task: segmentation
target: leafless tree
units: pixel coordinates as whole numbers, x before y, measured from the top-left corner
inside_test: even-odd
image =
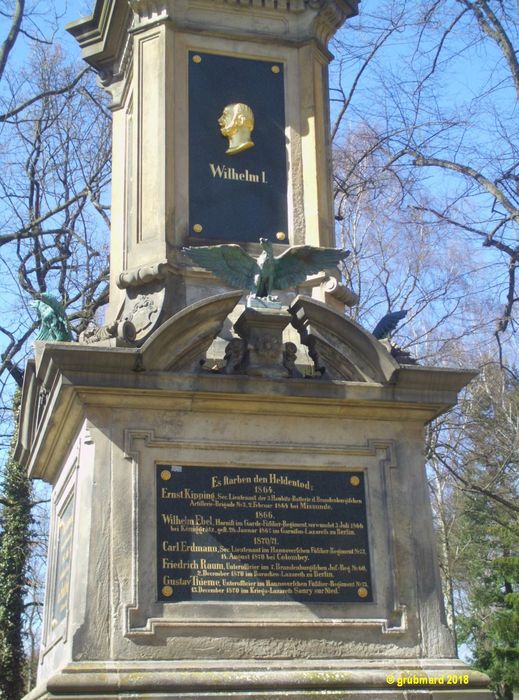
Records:
[[[444,232],[456,233],[467,255],[479,259],[478,266],[487,268],[486,288],[478,289],[500,303],[498,312],[493,302],[484,315],[494,324],[492,329],[503,362],[503,342],[516,328],[519,203],[519,130],[516,110],[519,93],[519,8],[513,0],[416,0],[404,2],[363,0],[359,21],[345,27],[336,44],[340,74],[336,76],[334,133],[339,150],[351,145],[351,134],[363,133],[362,145],[349,150],[349,163],[335,180],[339,218],[359,190],[392,176],[400,188],[400,212],[409,221],[413,210],[430,232],[436,226],[440,239]],[[368,160],[372,171],[364,174]]]
[[[469,559],[483,540],[474,541],[468,528],[459,538],[460,524],[476,503],[485,510],[485,519],[496,529],[518,517],[517,482],[512,480],[519,429],[509,385],[517,380],[517,340],[516,330],[519,191],[519,129],[517,120],[519,25],[519,7],[514,0],[362,0],[359,18],[345,26],[336,41],[332,99],[337,233],[341,242],[353,251],[348,264],[349,285],[361,296],[360,306],[351,311],[369,329],[387,310],[410,309],[395,338],[425,364],[483,367],[483,376],[467,391],[461,406],[428,427],[428,474],[436,523],[448,621],[454,633],[456,616],[463,613],[474,582],[463,576]],[[495,414],[489,422],[480,408],[486,403]],[[490,550],[480,554],[490,561],[495,553]],[[496,542],[489,531],[488,543]]]
[[[13,380],[20,385],[25,350],[38,322],[28,302],[43,292],[52,293],[63,301],[76,330],[80,332],[107,300],[107,226],[109,215],[106,202],[110,176],[110,136],[109,113],[90,73],[67,64],[60,49],[37,44],[32,48],[31,67],[4,78],[3,104],[12,104],[18,99],[18,106],[4,111],[0,132],[3,166],[0,176],[0,265],[4,272],[0,286],[4,301],[0,333],[4,339],[0,363],[0,382],[2,387]]]
[[[79,333],[99,311],[107,300],[110,157],[110,112],[90,70],[66,57],[54,39],[58,26],[63,23],[54,8],[61,3],[22,0],[6,0],[0,9],[0,198],[0,296],[2,313],[0,323],[0,442],[7,447],[12,431],[12,394],[23,381],[23,370],[38,323],[30,301],[45,292],[59,298],[65,306],[74,330]],[[16,628],[25,632],[27,664],[27,690],[33,683],[31,671],[37,651],[41,608],[47,519],[46,494],[39,485],[32,492],[32,531],[24,534],[31,539],[32,557],[22,573],[28,593],[23,602],[25,617]],[[9,538],[1,538],[13,505],[3,492],[0,496],[0,543],[9,543]],[[14,473],[17,465],[8,459],[0,468],[0,480],[5,486],[7,472]],[[2,546],[2,561],[7,562],[11,553]],[[13,645],[18,670],[23,661]],[[22,680],[17,672],[17,686],[11,692],[16,694]],[[7,637],[2,637],[2,650],[6,652]]]

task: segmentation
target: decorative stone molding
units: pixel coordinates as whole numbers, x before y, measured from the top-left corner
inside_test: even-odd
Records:
[[[216,373],[225,374],[248,374],[250,355],[247,341],[242,338],[233,338],[226,346],[224,358],[225,364],[223,368],[210,370]],[[267,362],[267,366],[273,366],[275,376],[279,376],[280,368],[278,364],[281,340],[275,336],[264,334],[258,341],[259,353],[263,355],[262,360]],[[303,374],[296,368],[297,347],[295,343],[288,342],[283,345],[281,365],[286,369],[282,376],[293,378],[302,378]],[[263,369],[266,374],[260,376],[272,376],[264,364]]]
[[[391,382],[394,374],[399,366],[386,349],[369,333],[356,323],[322,303],[301,295],[296,298],[289,308],[292,318],[292,324],[300,334],[302,343],[308,347],[310,356],[314,362],[316,372],[329,379],[340,379],[351,381],[372,382],[385,384]]]
[[[237,0],[229,0],[224,4],[249,11],[255,9],[283,11],[295,13],[302,12],[306,10],[315,11],[325,16],[325,25],[332,28],[332,33],[348,18],[358,13],[358,0],[251,0],[245,4]],[[141,18],[150,19],[163,16],[169,14],[170,2],[166,0],[128,0],[129,7]],[[221,0],[206,0],[206,4],[221,6]]]
[[[322,289],[324,293],[331,296],[341,302],[346,306],[351,307],[356,306],[359,302],[359,296],[356,294],[349,288],[342,284],[334,277],[329,277],[322,285]]]
[[[331,38],[342,24],[349,18],[357,14],[359,0],[308,0],[306,4],[310,8],[318,11],[314,24],[315,30],[318,38],[325,47]]]
[[[154,552],[136,539],[132,540],[132,550],[124,555],[132,559],[131,571],[133,580],[124,585],[120,601],[125,610],[122,616],[125,637],[145,643],[182,630],[198,628],[200,635],[229,632],[238,629],[251,631],[260,623],[265,635],[278,636],[277,644],[281,644],[297,657],[305,657],[309,651],[304,640],[307,630],[319,628],[323,633],[321,653],[327,658],[348,657],[349,640],[331,642],[326,639],[326,629],[348,629],[361,634],[368,630],[377,644],[386,645],[385,637],[404,638],[410,634],[414,620],[408,620],[404,602],[408,586],[406,577],[393,579],[392,570],[405,563],[406,550],[397,541],[401,535],[387,527],[391,513],[397,505],[392,502],[398,495],[397,485],[391,481],[390,473],[401,468],[397,460],[396,444],[390,439],[368,439],[363,443],[346,444],[323,437],[322,441],[305,441],[303,434],[297,444],[267,439],[259,433],[254,440],[230,439],[225,432],[218,436],[203,434],[186,437],[180,433],[160,433],[151,428],[131,427],[124,431],[124,457],[130,464],[123,480],[113,488],[125,490],[126,508],[120,512],[115,527],[121,532],[127,532],[133,517],[137,523],[153,521],[155,504],[150,495],[155,486],[153,464],[170,462],[173,454],[177,465],[186,463],[203,465],[238,455],[239,463],[253,468],[266,462],[274,468],[299,465],[310,462],[338,470],[363,469],[369,477],[376,502],[373,507],[380,517],[372,523],[372,537],[384,542],[384,556],[372,561],[376,578],[382,588],[377,601],[364,616],[357,608],[336,608],[333,616],[316,614],[315,610],[289,602],[263,606],[257,612],[253,610],[245,621],[236,610],[216,602],[204,609],[199,609],[195,619],[188,606],[170,606],[155,599],[150,579]],[[283,631],[292,632],[295,626],[304,638],[299,641],[283,637]]]
[[[265,660],[244,661],[240,659],[221,666],[222,662],[204,661],[203,666],[167,664],[163,661],[142,660],[136,661],[75,661],[67,664],[58,686],[59,697],[80,697],[84,688],[89,688],[90,697],[118,698],[125,695],[136,698],[150,696],[150,687],[154,690],[152,697],[160,697],[159,693],[168,694],[164,697],[188,697],[194,687],[204,699],[260,697],[271,698],[290,697],[296,700],[324,696],[332,700],[380,700],[386,696],[389,700],[402,700],[406,698],[463,700],[492,700],[496,697],[487,689],[488,677],[467,667],[462,661],[452,658],[417,661],[404,654],[399,658],[358,659],[351,654],[346,668],[344,661],[332,658],[338,643],[322,644],[318,647],[327,661],[313,660],[314,646],[299,669],[269,661],[265,671]],[[420,678],[442,678],[467,676],[468,691],[455,686],[452,691],[433,693],[422,686],[395,689],[387,692],[387,677],[412,678],[413,674]],[[44,697],[45,685],[30,696],[30,700]],[[183,637],[178,635],[177,644],[182,645]],[[309,646],[307,642],[299,646],[304,649]]]
[[[303,30],[304,38],[296,28],[294,38],[297,42],[313,34],[325,47],[331,37],[344,21],[358,13],[359,0],[250,0],[246,3],[236,0],[199,0],[185,3],[179,8],[174,0],[103,0],[97,0],[91,16],[69,24],[66,28],[77,40],[82,50],[83,58],[102,75],[102,81],[107,85],[119,76],[127,65],[129,24],[135,30],[148,23],[173,18],[177,21],[183,22],[191,9],[197,14],[200,9],[204,13],[225,14],[231,12],[267,14],[272,25],[276,15],[298,17],[308,15],[308,24]]]
[[[166,0],[128,0],[128,3],[133,12],[137,15],[140,20],[160,19],[169,15],[169,2]]]
[[[142,342],[154,332],[162,320],[161,312],[163,308],[165,292],[164,285],[160,282],[153,282],[144,287],[134,287],[127,290],[127,297],[120,318],[131,323],[135,328],[135,341]]]
[[[109,325],[99,326],[92,324],[80,335],[79,342],[85,344],[104,343],[115,340],[118,345],[130,345],[136,340],[136,329],[134,325],[131,321],[126,320],[122,321],[117,321]]]
[[[122,102],[123,96],[130,88],[130,84],[124,80],[124,76],[130,71],[133,60],[133,38],[130,33],[130,27],[132,22],[130,21],[128,27],[128,34],[121,51],[113,65],[109,68],[105,68],[99,71],[99,79],[102,86],[112,95],[112,103],[111,107],[115,108]]]
[[[130,287],[136,287],[144,285],[154,281],[165,279],[167,273],[168,265],[168,261],[162,261],[153,265],[143,266],[136,269],[120,273],[117,280],[117,286],[121,289],[126,289]]]
[[[114,67],[123,52],[123,46],[127,41],[127,34],[128,24],[132,19],[130,8],[123,0],[97,0],[91,16],[71,23],[67,26],[67,30],[78,42],[82,50],[82,57],[99,72],[105,76],[114,75]]]
[[[198,368],[212,342],[221,329],[226,318],[238,303],[243,293],[243,291],[236,291],[207,298],[202,301],[187,307],[159,327],[143,345],[137,357],[139,371],[193,371]]]

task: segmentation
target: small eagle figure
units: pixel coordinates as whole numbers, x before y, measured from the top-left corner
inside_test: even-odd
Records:
[[[271,299],[273,289],[281,290],[296,286],[305,280],[307,276],[338,265],[340,261],[346,259],[350,252],[332,248],[316,247],[306,245],[292,246],[278,256],[274,255],[272,243],[267,238],[259,238],[262,252],[256,260],[236,244],[226,244],[211,246],[188,247],[182,249],[196,264],[210,271],[233,287],[249,289],[254,297]]]
[[[387,338],[397,327],[399,323],[407,314],[409,310],[399,310],[401,311],[389,312],[377,323],[372,333],[379,340]]]
[[[51,295],[46,293],[41,293],[41,299],[31,300],[31,305],[36,308],[40,322],[40,330],[36,340],[46,340],[66,342],[72,341],[73,339],[70,327],[63,305],[56,298]]]

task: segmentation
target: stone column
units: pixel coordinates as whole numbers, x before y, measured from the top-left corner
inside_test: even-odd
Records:
[[[113,220],[111,240],[110,304],[107,321],[127,317],[137,326],[137,339],[142,341],[168,317],[193,302],[227,290],[226,286],[179,254],[181,246],[204,243],[205,232],[190,219],[190,200],[199,183],[189,181],[190,165],[189,141],[193,118],[188,105],[195,109],[204,96],[190,93],[190,62],[194,56],[208,58],[222,56],[259,66],[271,63],[283,82],[284,137],[280,155],[286,162],[286,191],[279,192],[287,211],[286,230],[259,231],[259,235],[271,236],[279,253],[289,245],[334,246],[334,224],[331,187],[328,99],[328,41],[340,25],[357,11],[357,1],[329,0],[320,4],[292,1],[215,4],[211,1],[133,0],[129,3],[98,0],[91,17],[69,25],[69,31],[77,38],[85,59],[101,73],[103,83],[113,96],[114,138]],[[257,238],[245,235],[256,214],[253,208],[245,213],[237,230],[219,228],[218,239],[209,239],[209,243],[236,242],[255,253]],[[229,160],[230,180],[241,177],[240,160]],[[215,113],[206,126],[221,139]],[[322,283],[322,278],[311,283],[309,289]],[[229,217],[234,207],[232,198],[229,203]],[[232,69],[226,79],[232,83]]]

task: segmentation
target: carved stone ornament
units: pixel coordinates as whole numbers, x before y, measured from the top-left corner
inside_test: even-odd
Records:
[[[307,5],[309,9],[314,9],[317,13],[316,18],[314,22],[316,34],[319,39],[325,47],[331,38],[346,20],[354,14],[356,14],[358,2],[352,3],[347,3],[340,0],[308,0]],[[355,7],[352,13],[352,5]]]
[[[164,0],[128,0],[128,3],[133,11],[137,13],[150,12],[155,12],[159,9],[163,8],[165,4]]]
[[[359,296],[350,289],[341,283],[334,277],[329,277],[322,285],[323,291],[339,301],[346,306],[351,307],[356,306],[359,302]]]
[[[234,325],[234,331],[247,343],[247,350],[245,362],[245,370],[248,375],[269,378],[285,378],[291,374],[284,366],[282,335],[290,320],[290,316],[285,310],[246,308]]]
[[[274,7],[280,10],[298,13],[308,10],[318,13],[318,17],[325,14],[324,26],[321,32],[326,35],[332,34],[347,18],[357,14],[357,8],[359,0],[350,0],[346,2],[342,0],[299,0],[280,0]],[[150,18],[157,15],[162,16],[167,10],[168,4],[166,0],[128,0],[129,7],[141,18]],[[229,0],[228,4],[240,8],[249,9],[249,3],[245,4],[237,0]],[[265,3],[260,0],[252,0],[251,4],[253,7],[257,6],[262,9],[266,7]],[[204,0],[212,4],[219,5],[218,0]]]
[[[135,270],[122,272],[117,278],[117,286],[121,289],[126,289],[130,287],[139,287],[150,283],[156,281],[165,279],[167,272],[168,263],[164,261],[153,265],[147,266],[143,266]]]
[[[207,351],[217,335],[221,332],[225,320],[234,309],[242,296],[241,291],[216,295],[192,304],[165,321],[144,343],[136,359],[134,371],[142,372],[149,371],[197,372],[200,368],[200,360],[206,357]],[[237,359],[237,355],[233,347],[232,357]]]
[[[292,342],[288,342],[284,344],[283,359],[283,365],[288,372],[291,378],[302,378],[303,374],[298,370],[295,363],[297,356],[297,346]]]
[[[399,368],[399,364],[382,343],[358,324],[324,304],[300,294],[290,305],[289,311],[292,316],[292,324],[299,334],[303,345],[307,347],[310,356],[314,362],[315,373],[326,379],[377,383],[382,384],[390,382]]]
[[[240,373],[244,371],[244,365],[247,348],[247,344],[245,340],[241,338],[232,338],[226,347],[224,358],[226,364],[221,373],[227,374]]]
[[[79,342],[85,344],[91,344],[104,343],[115,340],[117,345],[131,345],[135,342],[136,336],[136,330],[134,324],[126,320],[124,321],[117,321],[109,325],[99,326],[93,323],[89,325],[85,331],[80,335]]]
[[[282,343],[281,338],[272,333],[257,333],[254,337],[254,346],[253,348],[261,362],[266,364],[275,362],[279,359]]]
[[[142,295],[136,301],[127,315],[127,320],[133,323],[136,328],[138,328],[141,333],[149,329],[158,315],[159,309],[153,298],[148,296]]]
[[[303,374],[296,368],[297,346],[292,342],[285,343],[282,353],[282,366],[286,369],[285,373],[278,367],[279,352],[281,341],[278,337],[271,334],[259,334],[256,339],[256,347],[250,349],[246,340],[242,338],[232,338],[226,347],[224,358],[225,364],[223,368],[213,368],[211,372],[222,374],[238,374],[245,375],[249,374],[250,350],[256,354],[256,359],[263,361],[263,370],[261,376],[278,376],[280,370],[283,377],[296,378],[302,378]],[[253,368],[253,374],[257,374],[257,368]],[[275,371],[267,369],[272,365]]]
[[[156,279],[142,286],[131,286],[126,289],[126,299],[123,307],[118,317],[130,322],[135,326],[136,334],[136,341],[141,342],[147,338],[164,322],[163,309],[165,297],[165,281]]]

